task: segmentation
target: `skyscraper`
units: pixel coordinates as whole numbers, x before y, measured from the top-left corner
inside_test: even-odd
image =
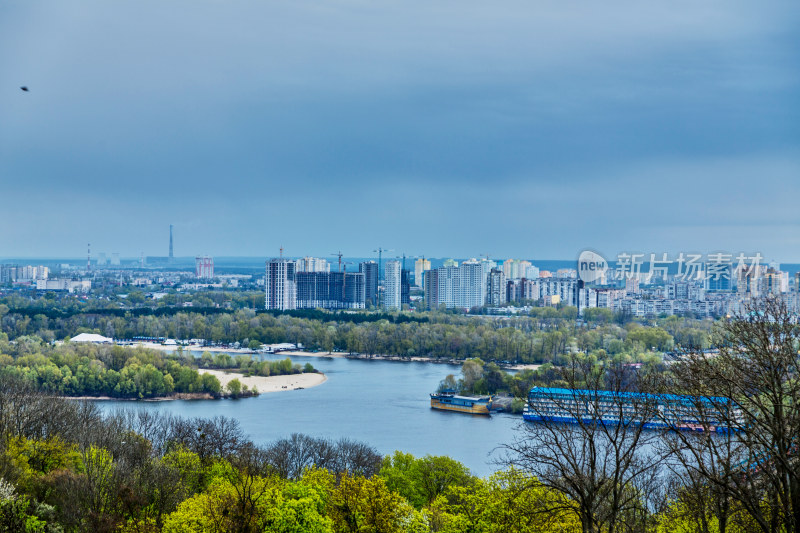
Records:
[[[434,269],[423,272],[423,287],[425,303],[428,309],[434,310],[438,308],[439,302],[439,298],[438,289],[439,285],[438,278],[440,269]]]
[[[502,269],[492,268],[488,274],[487,289],[487,304],[495,306],[500,306],[506,304],[506,281],[504,273]]]
[[[483,275],[483,265],[479,261],[472,259],[464,262],[459,266],[444,266],[425,273],[425,299],[429,309],[436,309],[442,305],[448,308],[456,308],[469,309],[482,306],[486,300],[486,281]]]
[[[431,270],[431,261],[423,258],[418,258],[415,262],[415,269],[414,284],[418,287],[423,287],[423,272]]]
[[[411,286],[410,279],[410,271],[406,269],[401,269],[401,305],[410,305],[410,290]]]
[[[470,259],[461,263],[459,267],[459,301],[458,306],[465,309],[470,309],[474,307],[479,307],[484,305],[486,296],[486,280],[482,266],[480,262],[474,259]]]
[[[359,272],[364,273],[365,283],[365,302],[367,305],[376,306],[378,305],[378,283],[379,267],[377,262],[373,261],[367,261],[359,264]]]
[[[387,309],[401,309],[402,305],[401,296],[402,296],[401,277],[401,262],[397,260],[389,260],[385,262],[384,283],[384,307]]]
[[[295,262],[282,258],[273,258],[267,262],[266,267],[265,290],[265,309],[290,310],[296,308],[296,295]]]

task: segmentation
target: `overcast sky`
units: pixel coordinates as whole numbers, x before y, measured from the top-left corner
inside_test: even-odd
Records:
[[[603,252],[758,251],[775,260],[800,262],[800,2],[739,0],[367,1],[78,0],[74,1],[1,0],[0,19],[0,256],[81,256],[88,241],[96,252],[166,256],[169,224],[175,224],[175,254],[273,256],[282,243],[289,255],[326,254],[340,249],[348,256],[364,256],[380,245],[413,255],[572,258],[586,246]]]

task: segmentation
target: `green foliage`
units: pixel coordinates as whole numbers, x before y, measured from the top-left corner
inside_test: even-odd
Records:
[[[212,356],[209,352],[204,352],[201,356],[201,367],[208,368],[228,370],[234,370],[249,375],[269,376],[295,374],[303,372],[316,372],[317,370],[310,363],[306,363],[304,367],[293,364],[291,358],[275,361],[260,361],[248,355],[241,354],[233,358],[228,354],[222,352]]]
[[[42,521],[36,516],[29,513],[30,507],[30,501],[26,498],[15,497],[13,498],[0,501],[0,533],[44,533],[53,529],[48,528],[46,522]]]
[[[417,509],[432,502],[451,487],[456,486],[468,486],[475,480],[464,465],[446,456],[426,456],[418,459],[411,455],[396,451],[393,456],[384,457],[379,476],[384,478],[389,489],[397,492]]]
[[[500,471],[484,480],[477,480],[469,486],[451,486],[445,494],[439,495],[428,509],[431,524],[442,533],[458,532],[503,533],[509,532],[522,533],[573,532],[580,531],[581,527],[575,515],[569,511],[570,502],[541,485],[533,478],[515,470]]]
[[[383,478],[376,476],[369,478],[344,474],[339,480],[337,487],[331,492],[329,511],[334,523],[334,530],[338,533],[401,533],[405,525],[413,515],[413,509],[402,496],[388,488]]]
[[[327,351],[338,350],[354,353],[464,359],[477,356],[485,361],[510,361],[518,363],[558,363],[575,349],[587,352],[602,349],[612,354],[624,353],[636,361],[641,352],[655,348],[668,351],[674,343],[684,346],[707,345],[712,321],[673,317],[659,319],[658,326],[648,325],[640,333],[621,327],[634,323],[632,317],[620,315],[610,316],[608,309],[585,309],[584,322],[576,322],[575,307],[551,308],[533,308],[529,316],[494,318],[467,317],[449,312],[405,313],[345,313],[305,310],[282,313],[272,312],[256,312],[249,308],[232,311],[214,307],[192,312],[176,308],[126,310],[101,308],[102,302],[27,300],[5,297],[12,304],[0,325],[0,330],[13,338],[35,335],[43,339],[65,338],[82,331],[99,333],[117,338],[144,336],[179,338],[202,338],[215,343],[241,343],[254,349],[263,343],[298,342],[311,349]],[[200,364],[207,368],[217,365],[238,365],[236,360],[204,353]],[[228,294],[227,300],[237,300],[236,294]],[[268,375],[253,370],[253,374]]]
[[[219,394],[219,384],[214,382],[216,378],[203,378],[193,366],[194,360],[188,356],[168,355],[156,350],[117,346],[101,346],[67,343],[55,346],[44,343],[39,339],[27,337],[8,349],[9,354],[0,354],[0,375],[20,379],[45,392],[67,396],[107,396],[125,398],[146,398],[169,395],[174,392]]]
[[[227,384],[226,388],[228,392],[232,397],[237,398],[242,394],[242,384],[238,379],[234,378]]]

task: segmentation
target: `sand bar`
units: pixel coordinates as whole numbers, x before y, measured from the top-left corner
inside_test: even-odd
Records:
[[[250,388],[256,387],[260,393],[266,393],[300,389],[301,388],[308,388],[320,385],[326,381],[327,377],[321,373],[310,373],[294,374],[274,376],[254,376],[246,377],[240,373],[209,369],[199,369],[198,372],[202,374],[210,374],[215,376],[224,388],[232,379],[238,379],[243,385],[247,385]]]

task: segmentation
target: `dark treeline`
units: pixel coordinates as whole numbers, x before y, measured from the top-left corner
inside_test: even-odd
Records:
[[[94,307],[88,306],[84,308],[64,308],[59,306],[47,307],[26,306],[9,308],[4,312],[33,318],[39,315],[52,319],[67,318],[82,315],[115,316],[119,317],[134,316],[170,316],[186,312],[185,308],[173,307],[149,307],[115,308]],[[255,313],[276,316],[282,315],[326,322],[333,322],[344,321],[358,324],[368,322],[375,322],[384,320],[394,323],[417,322],[428,322],[428,317],[405,314],[374,312],[366,313],[360,312],[327,311],[315,309],[303,309],[283,311],[258,309]],[[193,307],[191,313],[202,315],[217,315],[234,313],[229,309],[214,307]]]
[[[638,361],[654,350],[661,352],[680,346],[707,347],[712,321],[678,317],[666,317],[644,324],[630,322],[620,325],[608,309],[590,313],[585,323],[575,321],[575,308],[544,308],[535,310],[534,316],[507,318],[482,318],[436,312],[405,318],[405,314],[387,315],[366,313],[338,314],[315,311],[304,312],[315,318],[300,318],[289,314],[259,313],[249,309],[206,315],[187,310],[159,316],[154,314],[118,316],[82,313],[53,319],[41,314],[30,315],[10,312],[0,304],[0,328],[12,339],[27,335],[35,335],[47,341],[66,338],[81,332],[93,332],[119,339],[141,336],[183,339],[197,338],[217,343],[236,343],[256,349],[263,343],[297,342],[309,349],[328,351],[337,350],[359,354],[462,359],[479,356],[482,360],[536,363],[563,363],[567,354],[577,351],[595,352],[598,358],[609,356]]]

